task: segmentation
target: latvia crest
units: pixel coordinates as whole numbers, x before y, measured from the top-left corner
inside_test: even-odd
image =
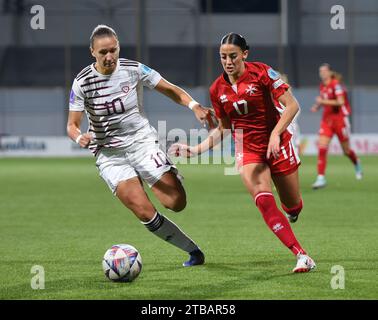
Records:
[[[128,83],[121,83],[120,85],[122,92],[125,92],[123,93],[128,94],[130,90],[130,87],[126,84]]]

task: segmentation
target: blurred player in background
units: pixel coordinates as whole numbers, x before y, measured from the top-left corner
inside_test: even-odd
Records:
[[[316,112],[323,106],[323,113],[319,131],[318,151],[318,163],[317,167],[318,173],[315,183],[312,185],[313,189],[318,189],[326,186],[325,174],[327,162],[327,154],[329,146],[333,136],[337,136],[341,145],[343,153],[354,163],[356,179],[362,179],[362,169],[360,161],[353,149],[350,146],[350,127],[349,116],[351,113],[351,107],[348,98],[346,88],[341,82],[342,78],[340,74],[334,72],[329,64],[325,63],[319,67],[319,75],[321,80],[320,87],[320,95],[316,99],[316,103],[312,106],[311,111]]]
[[[287,214],[288,219],[292,222],[296,221],[303,205],[299,186],[298,169],[300,161],[292,144],[292,136],[287,128],[291,123],[299,110],[299,104],[288,90],[289,86],[282,80],[277,72],[267,65],[259,62],[245,62],[248,56],[249,48],[243,36],[231,32],[221,39],[220,58],[224,73],[216,79],[210,88],[210,98],[218,121],[218,125],[203,142],[195,146],[190,146],[183,144],[176,144],[171,146],[170,153],[190,157],[204,152],[213,147],[222,140],[224,135],[231,130],[235,143],[235,150],[237,165],[241,174],[241,178],[268,226],[281,241],[297,257],[297,263],[292,272],[307,272],[315,268],[315,263],[308,255],[297,240],[286,218],[278,208],[272,192],[271,179],[276,187],[284,210]],[[278,100],[285,107],[281,116],[273,101]]]
[[[189,253],[190,257],[183,265],[192,266],[204,263],[204,255],[197,245],[170,220],[158,212],[149,199],[144,189],[142,181],[146,182],[151,188],[154,194],[165,207],[176,212],[183,210],[186,205],[186,194],[176,168],[158,142],[157,132],[149,123],[143,110],[143,86],[153,88],[179,104],[191,108],[199,121],[204,122],[208,112],[185,91],[163,79],[159,73],[136,61],[119,58],[120,45],[114,29],[104,25],[99,25],[94,29],[90,38],[90,51],[96,61],[82,70],[74,80],[71,92],[67,128],[68,136],[82,147],[90,149],[96,157],[96,164],[100,175],[120,201],[136,215],[149,231],[164,240]],[[87,133],[81,133],[80,128],[84,111],[89,119],[89,129]]]

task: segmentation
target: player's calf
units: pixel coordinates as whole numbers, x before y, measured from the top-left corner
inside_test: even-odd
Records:
[[[204,255],[200,249],[194,241],[189,237],[173,222],[166,217],[162,215],[157,211],[154,216],[151,220],[146,222],[142,222],[146,228],[158,237],[167,242],[189,253],[190,257],[188,261],[184,262],[183,266],[191,266],[203,264],[205,260]]]
[[[165,173],[152,187],[151,189],[164,207],[175,212],[180,212],[185,208],[187,203],[185,190],[178,175],[175,173],[170,171]]]
[[[167,197],[161,201],[165,208],[166,208],[175,212],[179,212],[185,209],[187,203],[186,199],[186,195],[184,192],[184,194],[177,192],[176,192]]]

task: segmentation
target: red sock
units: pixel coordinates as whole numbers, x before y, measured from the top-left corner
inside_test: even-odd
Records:
[[[281,203],[282,209],[287,213],[294,216],[299,215],[303,207],[303,200],[301,199],[299,204],[291,208],[286,207],[283,203]]]
[[[326,147],[319,147],[318,154],[318,175],[324,175],[325,173],[327,161],[327,154],[328,148]]]
[[[353,163],[355,165],[357,164],[358,158],[355,152],[351,149],[350,149],[349,153],[347,155],[348,157]]]
[[[301,247],[294,234],[286,218],[277,207],[273,194],[269,192],[262,192],[257,194],[255,198],[256,205],[262,214],[265,221],[268,226],[281,241],[288,248],[296,255],[300,253],[306,254],[302,247]]]

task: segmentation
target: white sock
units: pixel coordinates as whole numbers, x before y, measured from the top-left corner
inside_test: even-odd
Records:
[[[199,249],[192,239],[189,238],[176,224],[171,221],[166,217],[162,215],[157,211],[155,215],[151,220],[147,222],[140,222],[145,225],[147,229],[160,238],[185,251],[189,253]]]

